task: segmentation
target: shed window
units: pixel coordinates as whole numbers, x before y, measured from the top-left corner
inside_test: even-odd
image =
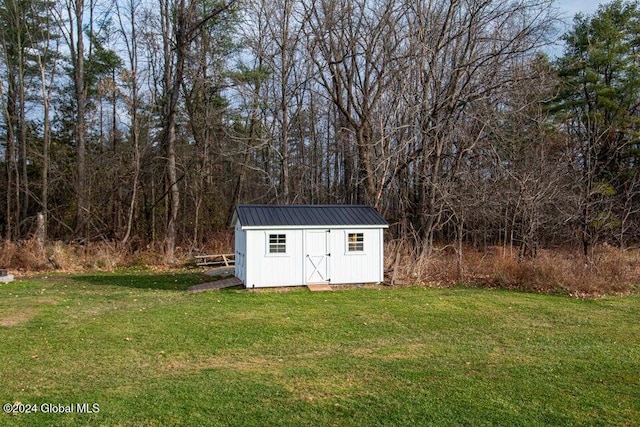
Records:
[[[286,253],[286,234],[269,234],[269,253]]]
[[[363,233],[348,233],[348,252],[364,252],[364,238]]]

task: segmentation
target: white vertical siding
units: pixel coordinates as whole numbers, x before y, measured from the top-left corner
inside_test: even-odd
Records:
[[[304,285],[302,252],[304,252],[303,243],[303,230],[246,230],[247,264],[247,274],[245,284],[246,288],[259,287],[292,286]],[[269,234],[286,234],[286,253],[270,254],[268,242]]]
[[[236,277],[245,282],[246,278],[246,232],[242,229],[240,224],[236,221],[234,234],[235,246],[234,252],[235,256],[235,262],[234,273]]]
[[[259,287],[296,286],[305,285],[309,276],[312,272],[306,262],[306,256],[310,248],[305,247],[307,229],[298,229],[242,230],[241,224],[235,223],[235,250],[236,258],[235,275],[244,282],[246,288]],[[383,229],[362,229],[354,228],[352,229],[332,229],[328,234],[328,251],[331,255],[326,259],[328,276],[331,284],[374,283],[383,282]],[[286,234],[286,253],[269,254],[269,234]],[[360,253],[348,251],[348,233],[362,233],[364,250]]]
[[[384,254],[384,229],[378,229],[379,253],[379,268],[378,272],[379,274],[379,278],[377,282],[381,283],[384,282],[384,259],[385,261]]]
[[[374,283],[381,282],[383,279],[382,229],[340,229],[331,231],[331,284]],[[362,233],[364,238],[363,243],[364,248],[363,252],[348,252],[348,233]]]

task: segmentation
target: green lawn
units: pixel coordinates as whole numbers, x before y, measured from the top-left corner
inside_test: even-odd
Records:
[[[584,301],[555,296],[474,289],[349,289],[328,293],[313,293],[300,289],[282,293],[227,290],[188,295],[183,289],[204,279],[196,273],[161,274],[143,271],[129,271],[110,274],[56,275],[0,285],[0,403],[19,402],[46,409],[46,404],[98,403],[98,414],[0,414],[0,425],[129,425],[133,426],[210,425],[390,425],[640,425],[640,295]]]

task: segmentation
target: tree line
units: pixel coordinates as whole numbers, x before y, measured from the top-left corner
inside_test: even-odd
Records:
[[[0,229],[5,242],[33,237],[82,242],[98,240],[116,241],[133,249],[161,240],[167,260],[173,259],[176,245],[195,248],[205,246],[215,230],[226,228],[237,203],[371,204],[391,222],[390,236],[427,255],[441,243],[510,246],[522,256],[534,256],[540,247],[563,245],[579,247],[586,256],[601,241],[623,248],[637,246],[640,234],[639,120],[640,90],[640,11],[637,1],[612,1],[592,15],[577,15],[563,38],[565,51],[553,60],[547,54],[561,25],[554,0],[268,0],[244,1],[234,0],[0,0],[0,151],[2,158]]]

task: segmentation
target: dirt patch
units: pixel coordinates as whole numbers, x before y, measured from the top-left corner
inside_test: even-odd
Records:
[[[240,371],[266,371],[273,372],[285,366],[282,359],[269,360],[264,358],[252,358],[245,360],[239,360],[234,357],[215,357],[202,360],[193,361],[177,360],[170,360],[162,366],[164,370],[170,371],[179,370],[199,370],[213,368],[217,368],[232,369]]]
[[[22,310],[11,315],[0,318],[0,327],[12,327],[20,324],[25,323],[35,317],[37,311],[33,310]]]
[[[308,284],[307,287],[310,291],[314,292],[331,291],[332,291],[332,287],[328,284],[320,283],[322,284]]]

